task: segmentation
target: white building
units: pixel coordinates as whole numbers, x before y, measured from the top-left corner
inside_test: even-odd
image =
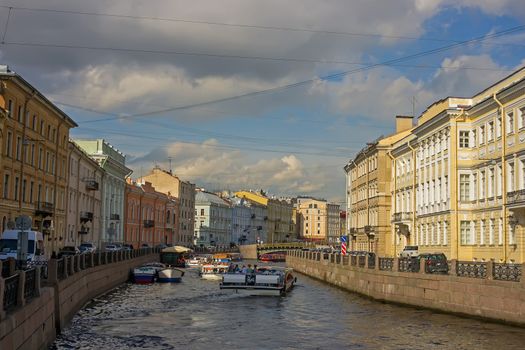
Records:
[[[232,237],[231,233],[232,227],[232,209],[229,202],[214,194],[199,190],[195,194],[195,221],[194,246],[205,247],[210,246],[225,247],[229,246],[232,241]]]
[[[257,204],[244,199],[243,198],[233,197],[231,200],[233,205],[232,212],[232,242],[236,244],[253,244],[259,242],[265,242],[267,239],[267,222],[264,218],[268,216],[266,207]]]

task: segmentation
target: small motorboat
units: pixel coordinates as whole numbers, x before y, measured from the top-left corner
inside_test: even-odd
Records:
[[[188,260],[186,260],[186,267],[199,267],[202,265],[207,263],[211,258],[211,256],[196,256],[192,258],[191,258]]]
[[[258,259],[259,260],[263,262],[285,262],[286,260],[286,252],[276,252],[274,253],[269,253],[261,254]]]
[[[184,271],[180,269],[171,267],[169,267],[159,271],[157,281],[163,283],[177,282],[181,282],[182,278],[184,275]]]
[[[151,262],[153,263],[148,263],[141,266],[133,270],[133,279],[134,283],[141,284],[149,284],[153,283],[158,276],[159,271],[166,268],[166,265],[156,262]]]
[[[199,274],[203,279],[214,280],[220,281],[225,273],[227,273],[229,266],[227,265],[217,265],[209,264],[207,265],[202,265]]]
[[[228,273],[223,275],[222,281],[220,284],[220,289],[228,289],[233,290],[237,293],[243,293],[251,295],[285,296],[293,287],[297,280],[297,279],[293,274],[293,269],[281,267],[262,267],[255,272],[241,273]]]

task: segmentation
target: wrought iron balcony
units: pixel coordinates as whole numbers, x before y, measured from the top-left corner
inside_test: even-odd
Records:
[[[99,184],[96,180],[92,179],[87,179],[85,180],[86,184],[86,189],[89,190],[95,191],[99,190]]]
[[[507,202],[508,204],[512,204],[523,203],[525,207],[525,190],[519,190],[517,191],[509,192],[507,195]]]
[[[121,220],[120,219],[120,218],[119,214],[111,214],[110,216],[110,220],[117,221]]]
[[[364,230],[367,235],[375,235],[375,232],[377,228],[376,226],[366,225],[365,227],[364,225]]]
[[[155,223],[154,225],[154,220],[144,220],[144,228],[150,228],[154,227]]]
[[[79,229],[78,234],[82,235],[89,234],[89,228],[87,228],[83,226],[81,226],[80,231]]]
[[[53,203],[41,201],[37,202],[36,205],[35,216],[47,216],[52,215],[54,210],[54,206]]]
[[[399,213],[394,213],[392,216],[392,220],[393,222],[408,221],[412,220],[412,217],[413,213],[411,212],[397,212]]]
[[[94,216],[92,212],[80,212],[80,222],[85,222],[92,221]]]
[[[350,234],[352,235],[356,235],[357,233],[357,228],[352,228],[354,227],[350,228]]]

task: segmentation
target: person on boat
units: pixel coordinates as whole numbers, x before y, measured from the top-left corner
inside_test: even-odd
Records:
[[[241,268],[241,273],[246,274],[247,273],[247,269],[246,265],[243,265],[242,270]]]
[[[237,264],[236,263],[234,270],[235,273],[239,273],[240,271],[239,265]]]
[[[254,264],[253,271],[253,273],[257,273],[258,272],[258,268],[256,264]]]
[[[233,263],[230,263],[228,267],[228,273],[234,273],[235,271],[235,267]]]
[[[248,267],[246,273],[249,273],[250,274],[254,272],[254,271],[251,266],[251,264],[248,264]]]

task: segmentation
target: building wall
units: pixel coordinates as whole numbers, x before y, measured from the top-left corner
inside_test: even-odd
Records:
[[[194,241],[195,246],[212,246],[225,247],[229,246],[232,241],[232,209],[229,204],[221,198],[211,193],[200,193],[196,195],[195,212],[196,221]]]
[[[0,162],[0,231],[5,230],[19,215],[27,215],[33,217],[33,229],[45,233],[45,253],[49,255],[64,245],[66,236],[66,205],[68,166],[68,149],[69,129],[76,126],[75,122],[57,108],[33,87],[19,76],[7,70],[6,66],[0,66],[0,111],[0,151],[1,155]]]
[[[77,246],[83,242],[91,242],[100,248],[101,218],[101,210],[102,196],[101,191],[102,181],[104,173],[102,168],[73,142],[69,140],[69,168],[67,206],[67,223],[65,245],[72,246]]]
[[[149,174],[138,179],[137,181],[141,182],[148,181],[155,187],[157,191],[161,192],[173,197],[177,198],[178,204],[178,219],[177,244],[189,246],[193,244],[195,213],[195,185],[187,181],[183,181],[176,176],[159,168],[154,168]]]

